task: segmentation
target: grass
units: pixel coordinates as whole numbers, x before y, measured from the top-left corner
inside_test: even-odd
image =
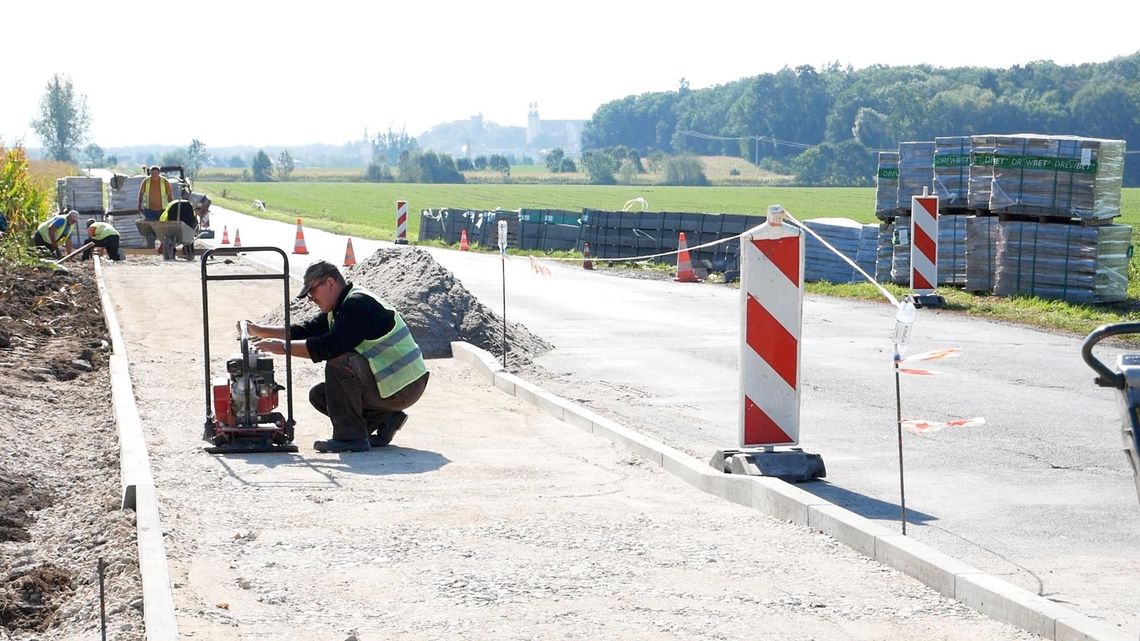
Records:
[[[197,184],[220,206],[289,223],[302,216],[306,225],[365,238],[386,239],[394,238],[396,200],[409,202],[409,238],[418,238],[419,218],[416,212],[428,208],[450,207],[482,210],[523,208],[577,210],[586,209],[619,210],[626,201],[636,197],[646,198],[652,211],[764,214],[769,204],[780,203],[797,218],[844,217],[864,223],[875,222],[873,188],[701,187],[483,184],[443,185],[374,183],[205,183]],[[973,316],[1080,335],[1086,334],[1098,325],[1132,320],[1140,310],[1140,255],[1134,239],[1127,302],[1101,305],[1076,304],[1031,297],[1000,297],[972,293],[949,287],[938,290],[946,298],[948,309]],[[882,296],[871,284],[808,283],[807,291],[814,294],[882,301]],[[1140,189],[1124,189],[1120,222],[1140,229]],[[267,212],[255,211],[251,204],[255,198],[267,202]],[[898,297],[906,293],[905,288],[887,285]]]

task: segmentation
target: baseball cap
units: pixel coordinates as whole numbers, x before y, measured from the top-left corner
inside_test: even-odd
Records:
[[[313,286],[324,277],[337,273],[339,273],[339,269],[330,262],[323,260],[318,260],[309,265],[305,271],[303,279],[304,285],[295,299],[302,299],[306,297]]]

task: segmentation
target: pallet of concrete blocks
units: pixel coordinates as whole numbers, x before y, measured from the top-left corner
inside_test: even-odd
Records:
[[[1100,303],[1121,301],[1127,297],[1129,257],[1132,229],[1130,225],[1109,224],[1090,226],[1067,223],[1044,223],[1033,221],[1003,220],[998,223],[997,254],[995,264],[994,293],[1003,296],[1025,294],[1080,303]]]
[[[853,220],[841,218],[823,218],[805,221],[805,225],[817,233],[836,249],[870,275],[875,274],[879,224],[861,224]],[[825,281],[839,283],[858,282],[864,279],[847,262],[825,247],[809,233],[805,239],[805,281]]]
[[[108,212],[138,212],[138,195],[145,176],[141,175],[131,176],[115,175],[111,181],[109,193]]]
[[[967,277],[966,238],[966,215],[938,215],[938,235],[939,239],[937,272],[939,285],[965,285]]]
[[[878,152],[878,164],[875,182],[876,186],[876,195],[875,216],[881,220],[890,220],[899,213],[897,205],[899,168],[899,154],[895,152]]]
[[[1072,136],[1017,135],[996,137],[989,209],[995,213],[1024,214],[1073,218],[1083,221],[1098,221],[1118,217],[1120,211],[1125,145],[1123,140],[1096,139]]]
[[[998,234],[997,229],[999,218],[994,215],[974,215],[966,217],[966,276],[965,289],[969,291],[982,292],[992,292],[994,287],[994,277]]]
[[[874,276],[877,282],[892,282],[891,273],[893,256],[895,221],[891,220],[880,223],[877,229],[877,247]]]
[[[936,137],[934,141],[933,170],[933,194],[939,197],[939,209],[954,208],[965,208],[968,204],[968,194],[971,157],[971,141],[969,136],[952,136],[948,137]]]
[[[975,135],[970,137],[970,162],[968,174],[967,207],[974,210],[988,210],[990,205],[990,198],[993,175],[993,160],[997,137],[996,135]]]
[[[900,216],[895,219],[892,241],[892,252],[890,274],[890,282],[902,285],[909,285],[910,281],[911,216]]]
[[[899,174],[896,207],[904,212],[910,212],[912,196],[922,196],[925,189],[929,194],[932,190],[933,176],[933,164],[935,144],[932,140],[921,142],[903,142],[899,144]]]
[[[105,210],[103,184],[102,178],[79,176],[68,176],[57,180],[57,202],[61,210],[65,211],[71,209],[87,214],[102,214]]]

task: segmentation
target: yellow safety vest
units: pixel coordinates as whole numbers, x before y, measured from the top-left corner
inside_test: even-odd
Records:
[[[176,215],[172,218],[171,216],[172,212],[178,208],[182,202],[190,203],[189,201],[181,200],[175,200],[168,204],[159,218],[159,221],[177,221],[181,220],[180,216]]]
[[[171,199],[168,196],[169,192],[169,183],[163,177],[159,176],[158,183],[158,188],[160,192],[160,209],[164,209]],[[147,176],[143,181],[139,191],[143,196],[143,208],[149,209],[150,205],[151,176]]]
[[[398,311],[381,298],[364,289],[354,285],[345,297],[357,294],[368,296],[386,308],[393,310],[395,323],[394,328],[386,334],[376,339],[365,339],[354,350],[365,358],[374,376],[376,384],[382,398],[390,397],[425,374],[427,370],[420,348],[411,335],[410,331]],[[334,322],[333,313],[327,314],[330,329]]]
[[[94,227],[95,231],[94,235],[90,237],[96,240],[103,240],[111,236],[117,236],[121,234],[110,223],[102,222],[97,222],[88,228]]]
[[[42,237],[44,241],[50,244],[51,240],[49,230],[53,227],[57,227],[57,222],[62,220],[62,227],[56,238],[57,243],[65,240],[71,234],[71,227],[66,215],[56,215],[39,225],[36,232]]]

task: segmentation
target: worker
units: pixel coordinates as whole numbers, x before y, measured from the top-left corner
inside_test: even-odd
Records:
[[[138,211],[147,221],[157,221],[169,202],[173,200],[172,190],[169,181],[161,175],[159,166],[154,165],[149,168],[149,176],[142,181],[138,195]]]
[[[34,246],[45,247],[57,258],[64,256],[59,249],[62,242],[68,254],[73,250],[71,235],[73,228],[78,222],[78,211],[70,210],[65,214],[58,214],[41,223],[33,233],[32,240]]]
[[[311,264],[305,271],[303,285],[297,299],[308,297],[320,308],[321,313],[302,323],[289,326],[263,326],[247,321],[250,335],[261,338],[257,348],[270,353],[284,354],[286,340],[290,341],[291,353],[325,363],[325,380],[310,389],[310,401],[316,409],[330,418],[332,425],[332,439],[315,441],[313,448],[319,452],[364,452],[373,447],[387,446],[408,417],[403,411],[419,400],[426,388],[429,374],[420,349],[398,311],[378,296],[345,280],[338,267],[322,259]]]
[[[162,175],[159,165],[152,165],[149,169],[149,175],[142,182],[139,189],[137,206],[139,214],[147,221],[157,221],[167,206],[173,199],[172,191],[169,181]],[[144,242],[147,247],[155,247],[156,235],[148,226],[144,233]]]
[[[198,226],[198,219],[194,208],[189,200],[181,199],[171,201],[159,216],[158,221],[180,221],[186,224],[193,229]]]
[[[92,244],[81,256],[81,260],[88,260],[92,255],[95,248],[103,248],[111,260],[116,261],[123,260],[124,256],[120,252],[120,235],[118,231],[112,224],[105,222],[98,222],[93,219],[88,219],[86,224],[88,243]]]

